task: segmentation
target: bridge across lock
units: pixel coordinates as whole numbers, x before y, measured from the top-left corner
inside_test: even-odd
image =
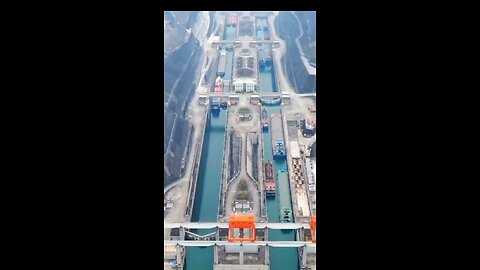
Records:
[[[244,215],[231,215],[229,223],[207,222],[179,223],[164,223],[164,229],[178,229],[182,231],[181,236],[179,240],[168,240],[163,242],[165,246],[179,245],[184,246],[212,246],[216,245],[225,246],[261,246],[284,247],[315,247],[316,237],[316,215],[313,216],[309,224],[303,223],[254,223],[254,215],[250,214]],[[257,241],[255,237],[256,236],[255,229],[292,230],[299,230],[303,233],[305,229],[310,229],[312,236],[312,241],[305,241],[301,240],[293,241],[267,241]],[[217,229],[217,238],[213,241],[209,240],[203,241],[199,241],[185,240],[184,229]],[[252,231],[253,236],[249,237],[233,237],[232,232],[236,229],[246,229]],[[229,228],[229,233],[226,241],[219,240],[218,235],[218,229],[225,229]]]
[[[224,153],[222,141],[228,123],[225,119],[226,111],[220,110],[221,126],[220,127],[218,116],[212,116],[211,121],[214,122],[215,129],[206,129],[205,134],[206,138],[203,149],[198,180],[198,186],[194,209],[191,221],[200,221],[200,223],[184,224],[176,223],[164,224],[174,228],[175,234],[171,241],[165,241],[165,245],[175,245],[177,249],[185,245],[186,255],[185,270],[212,269],[217,255],[214,250],[223,248],[221,244],[232,246],[237,245],[264,245],[268,248],[259,247],[265,249],[266,265],[275,270],[292,270],[299,269],[299,263],[295,262],[300,254],[300,250],[309,250],[308,252],[315,253],[315,247],[303,246],[299,248],[275,248],[282,245],[316,245],[312,242],[295,241],[302,230],[306,231],[303,226],[299,229],[275,229],[276,225],[267,225],[267,230],[262,230],[264,224],[255,224],[255,228],[259,234],[264,233],[266,238],[259,237],[256,242],[235,242],[225,241],[225,234],[228,224],[217,224],[217,212],[212,210],[218,208],[218,199],[220,191],[221,173],[221,164]],[[274,92],[269,98],[279,97],[283,94],[275,78],[274,64],[270,69],[259,72],[259,92],[255,94],[261,98],[263,94]],[[278,198],[268,198],[265,207],[269,222],[280,222],[278,215],[280,210]],[[271,135],[267,130],[262,148],[265,155],[265,159],[272,160]],[[221,42],[235,43],[236,37],[235,27],[225,27],[225,31]],[[227,50],[227,68],[224,78],[231,82],[232,78],[233,52]],[[209,232],[199,232],[203,229],[193,229],[194,226],[213,228],[217,232],[221,232],[220,237],[211,235],[213,230]],[[285,161],[273,160],[276,171],[287,166]],[[270,113],[281,113],[281,106],[269,106],[266,110]],[[213,96],[218,93],[204,94],[205,102],[213,97],[227,98],[228,92],[223,96]],[[255,47],[267,46],[272,42],[259,40]],[[187,237],[178,237],[184,232],[191,229]],[[200,236],[194,234],[210,234],[210,236]],[[241,44],[253,47],[253,44]],[[224,241],[207,241],[216,239]],[[273,24],[266,25],[271,28]],[[211,134],[215,133],[215,137]]]
[[[249,45],[271,44],[277,46],[277,47],[280,46],[280,42],[277,40],[253,40],[249,42]],[[222,44],[223,45],[240,45],[242,41],[238,40],[218,40],[212,42],[212,45]]]

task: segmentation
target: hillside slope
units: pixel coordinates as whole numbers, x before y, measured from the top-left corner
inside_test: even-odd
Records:
[[[195,35],[203,31],[199,31],[193,26],[197,25],[198,12],[171,12],[165,18],[169,23],[176,26],[170,28],[165,32],[171,39],[169,43],[163,44],[170,47],[164,47],[164,159],[164,186],[166,186],[182,177],[183,173],[181,169],[182,160],[186,157],[189,143],[192,126],[184,117],[188,103],[196,86],[196,76],[202,49],[198,40]],[[207,26],[204,32],[208,31],[208,21]]]
[[[301,52],[297,44],[296,39],[301,37],[302,31],[300,28],[299,22],[292,12],[280,12],[275,21],[275,27],[278,34],[285,42],[287,46],[287,51],[282,60],[282,64],[289,80],[291,82],[298,93],[309,93],[316,92],[316,71],[312,72],[311,70],[316,70],[309,65],[307,59],[302,59]],[[299,43],[302,42],[300,38]],[[308,31],[312,31],[310,28]]]

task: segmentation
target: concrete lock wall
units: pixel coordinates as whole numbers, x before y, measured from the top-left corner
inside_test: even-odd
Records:
[[[247,173],[251,176],[253,176],[252,169],[252,158],[251,160],[252,154],[252,143],[250,135],[251,135],[250,133],[247,137],[247,157],[246,161]]]
[[[240,253],[240,251],[243,251],[245,253],[259,253],[259,247],[257,246],[225,246],[225,252],[228,253]]]
[[[307,253],[316,253],[316,246],[310,247],[311,246],[307,246],[306,249]]]

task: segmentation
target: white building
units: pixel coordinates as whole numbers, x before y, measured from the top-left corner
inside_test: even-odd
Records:
[[[299,145],[297,141],[292,141],[294,140],[290,141],[290,153],[291,157],[295,159],[299,159],[301,157],[300,152]]]
[[[235,92],[239,93],[241,92],[245,92],[250,93],[248,92],[253,92],[256,90],[256,86],[257,84],[256,79],[252,78],[238,78],[233,80],[233,84],[235,91]]]

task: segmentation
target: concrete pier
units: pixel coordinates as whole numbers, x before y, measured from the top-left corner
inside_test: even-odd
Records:
[[[203,119],[205,119],[199,141],[197,142],[196,149],[194,153],[195,157],[194,158],[194,170],[192,176],[190,180],[189,192],[185,214],[187,221],[191,219],[193,208],[193,206],[195,199],[196,188],[198,180],[198,174],[200,167],[201,156],[205,134],[207,124],[210,119],[210,109],[207,107],[204,112],[205,113]]]
[[[217,213],[218,213],[217,217],[217,221],[222,221],[225,214],[226,200],[225,202],[224,195],[224,191],[227,187],[226,182],[227,177],[228,179],[228,172],[229,166],[228,162],[229,158],[229,139],[228,132],[229,128],[228,121],[230,111],[227,108],[227,114],[225,127],[224,138],[224,143],[223,150],[224,148],[222,167],[221,169],[222,173],[220,190],[219,199],[219,207]]]

